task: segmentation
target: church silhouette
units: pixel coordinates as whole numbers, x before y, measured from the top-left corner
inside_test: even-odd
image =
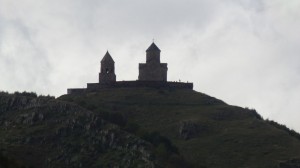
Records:
[[[67,94],[78,94],[87,92],[91,92],[100,91],[101,89],[110,88],[134,87],[143,87],[162,88],[193,89],[193,83],[173,82],[167,82],[167,72],[168,70],[167,63],[160,63],[160,53],[161,51],[154,42],[153,42],[146,51],[146,63],[139,63],[139,73],[138,80],[134,81],[117,81],[115,71],[115,63],[111,55],[107,51],[101,61],[101,66],[99,76],[99,83],[88,83],[86,88],[72,88],[67,90]]]

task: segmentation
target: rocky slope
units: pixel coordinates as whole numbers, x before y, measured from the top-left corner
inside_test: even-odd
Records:
[[[135,126],[131,132],[138,136],[143,137],[142,132],[156,132],[170,140],[175,146],[187,162],[193,167],[224,168],[242,167],[253,168],[300,167],[299,163],[300,153],[300,135],[294,131],[274,122],[262,119],[260,115],[254,110],[228,105],[222,101],[201,93],[190,90],[185,90],[138,88],[120,88],[118,89],[106,89],[96,93],[89,93],[81,95],[66,95],[59,98],[62,100],[73,102],[100,114],[105,118],[114,122],[115,120],[110,118],[108,114],[118,115],[124,122],[115,122],[122,127]]]
[[[122,167],[157,167],[157,163],[153,156],[153,149],[152,144],[141,139],[122,130],[117,126],[104,121],[95,114],[75,104],[44,97],[17,96],[11,94],[1,93],[0,98],[0,149],[3,156],[15,160],[10,164],[28,167],[35,167],[39,168],[44,167]],[[2,159],[2,163],[0,163],[0,167],[8,167],[9,161]]]

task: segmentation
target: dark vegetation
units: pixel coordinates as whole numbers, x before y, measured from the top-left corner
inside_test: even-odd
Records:
[[[121,126],[123,130],[134,134],[152,143],[157,149],[164,148],[164,152],[159,153],[177,153],[193,167],[278,167],[280,162],[296,157],[300,157],[300,140],[296,138],[299,134],[282,125],[265,120],[262,117],[255,109],[243,108],[228,105],[222,101],[206,95],[189,90],[147,89],[124,89],[104,90],[98,93],[90,93],[82,95],[68,95],[58,98],[60,99],[80,104],[82,106],[102,115],[107,120]]]
[[[228,168],[237,167],[260,168],[289,168],[300,167],[300,137],[299,133],[273,121],[263,119],[261,115],[252,109],[228,105],[222,101],[204,94],[189,90],[134,88],[117,88],[115,89],[104,89],[99,92],[79,95],[65,95],[57,99],[50,96],[39,96],[35,93],[26,92],[10,94],[6,92],[0,92],[0,134],[1,138],[0,145],[0,150],[5,151],[0,157],[0,167],[17,167],[23,165],[29,166],[42,165],[42,156],[46,153],[50,158],[52,167],[76,167],[80,164],[84,167],[116,167],[122,165],[121,167],[152,167],[163,167]],[[14,108],[8,107],[13,104]]]
[[[99,116],[105,120],[115,124],[119,126],[123,130],[136,135],[142,139],[148,142],[149,142],[155,147],[154,152],[156,158],[160,160],[167,160],[172,167],[178,167],[176,166],[183,167],[188,167],[188,165],[180,155],[178,149],[171,141],[171,140],[164,136],[163,136],[158,132],[149,132],[146,130],[141,128],[141,126],[136,123],[132,122],[128,122],[128,120],[122,113],[110,112],[106,112],[96,111],[96,112]],[[88,109],[92,110],[96,107],[92,106],[89,106]],[[86,104],[84,103],[80,102],[82,103],[80,104]]]
[[[105,112],[93,113],[75,104],[56,100],[51,97],[43,96],[38,96],[33,93],[21,93],[11,94],[3,92],[0,95],[0,150],[5,151],[5,155],[0,158],[0,167],[16,167],[18,166],[14,160],[6,158],[13,158],[16,160],[24,161],[26,166],[39,167],[78,167],[78,165],[83,165],[80,167],[120,167],[151,167],[160,165],[162,167],[188,167],[187,164],[177,152],[174,152],[176,148],[167,138],[157,134],[152,134],[142,130],[136,125],[132,123],[128,123],[126,118],[122,114]],[[141,134],[140,138],[128,133],[137,133],[138,130]]]
[[[18,162],[18,161],[11,159],[10,159],[6,157],[1,153],[0,154],[0,168],[28,168],[30,167],[22,166],[23,165]]]
[[[274,121],[270,120],[266,119],[268,120],[265,120],[266,122],[275,127],[288,133],[289,135],[294,137],[298,139],[299,141],[300,139],[300,134],[294,130],[292,129],[290,129],[286,126],[282,124],[280,124]]]
[[[138,123],[132,123],[134,122],[129,123],[127,119],[123,114],[119,113],[112,113],[106,112],[100,113],[102,112],[97,112],[98,115],[105,120],[117,125],[121,127],[120,128],[127,132],[132,133],[137,135],[143,139],[151,143],[156,147],[159,147],[161,144],[164,148],[166,153],[172,153],[179,154],[178,151],[177,147],[173,145],[171,141],[167,138],[159,134],[161,133],[157,132],[148,132],[145,130],[141,129],[140,125],[136,124]]]
[[[4,95],[9,96],[7,95],[22,96],[34,98],[44,98],[55,99],[55,97],[54,96],[46,95],[37,95],[37,93],[33,92],[25,92],[27,91],[19,92],[17,91],[13,93],[14,94],[8,92],[2,91],[0,91],[0,97],[2,94],[2,96]]]
[[[245,110],[249,112],[250,113],[252,113],[255,117],[256,119],[263,120],[263,117],[254,109],[250,109],[246,107]]]

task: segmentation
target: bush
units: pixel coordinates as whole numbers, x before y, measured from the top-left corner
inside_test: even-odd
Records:
[[[5,95],[6,96],[10,94],[8,92],[0,91],[0,95]]]
[[[16,91],[18,92],[13,93],[17,96],[24,96],[28,97],[37,98],[38,97],[36,93],[34,92],[25,92],[27,91],[21,92],[23,93]]]
[[[25,168],[24,166],[20,166],[19,162],[18,164],[17,161],[10,159],[9,159],[6,157],[2,155],[4,154],[0,153],[0,168]]]
[[[299,141],[300,139],[300,134],[297,132],[291,129],[290,129],[284,125],[278,123],[274,121],[270,120],[267,119],[266,122],[275,127],[278,129],[282,130],[286,132],[290,135],[298,139]]]
[[[127,123],[124,129],[125,131],[135,134],[139,131],[140,127],[138,124],[134,123]]]
[[[42,98],[51,99],[55,99],[55,96],[47,95],[40,95],[37,97]]]
[[[249,109],[248,107],[244,108],[249,111],[252,115],[254,115],[255,118],[261,120],[263,120],[263,117],[254,109]]]
[[[155,147],[157,147],[161,145],[163,145],[165,147],[166,151],[170,153],[174,153],[178,154],[179,153],[177,147],[174,145],[172,143],[169,139],[163,136],[162,136],[157,132],[153,132],[149,133],[145,133],[141,138],[147,141],[152,143]]]
[[[100,117],[107,121],[108,121],[117,125],[121,127],[125,127],[127,123],[127,120],[125,116],[119,113],[113,112],[115,113],[109,112],[99,112]]]

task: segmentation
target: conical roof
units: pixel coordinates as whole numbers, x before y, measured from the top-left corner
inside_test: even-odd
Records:
[[[102,62],[114,62],[113,58],[111,56],[108,51],[107,51],[105,55],[101,61]]]
[[[151,51],[162,51],[156,46],[157,45],[153,42],[146,51],[146,52]]]

